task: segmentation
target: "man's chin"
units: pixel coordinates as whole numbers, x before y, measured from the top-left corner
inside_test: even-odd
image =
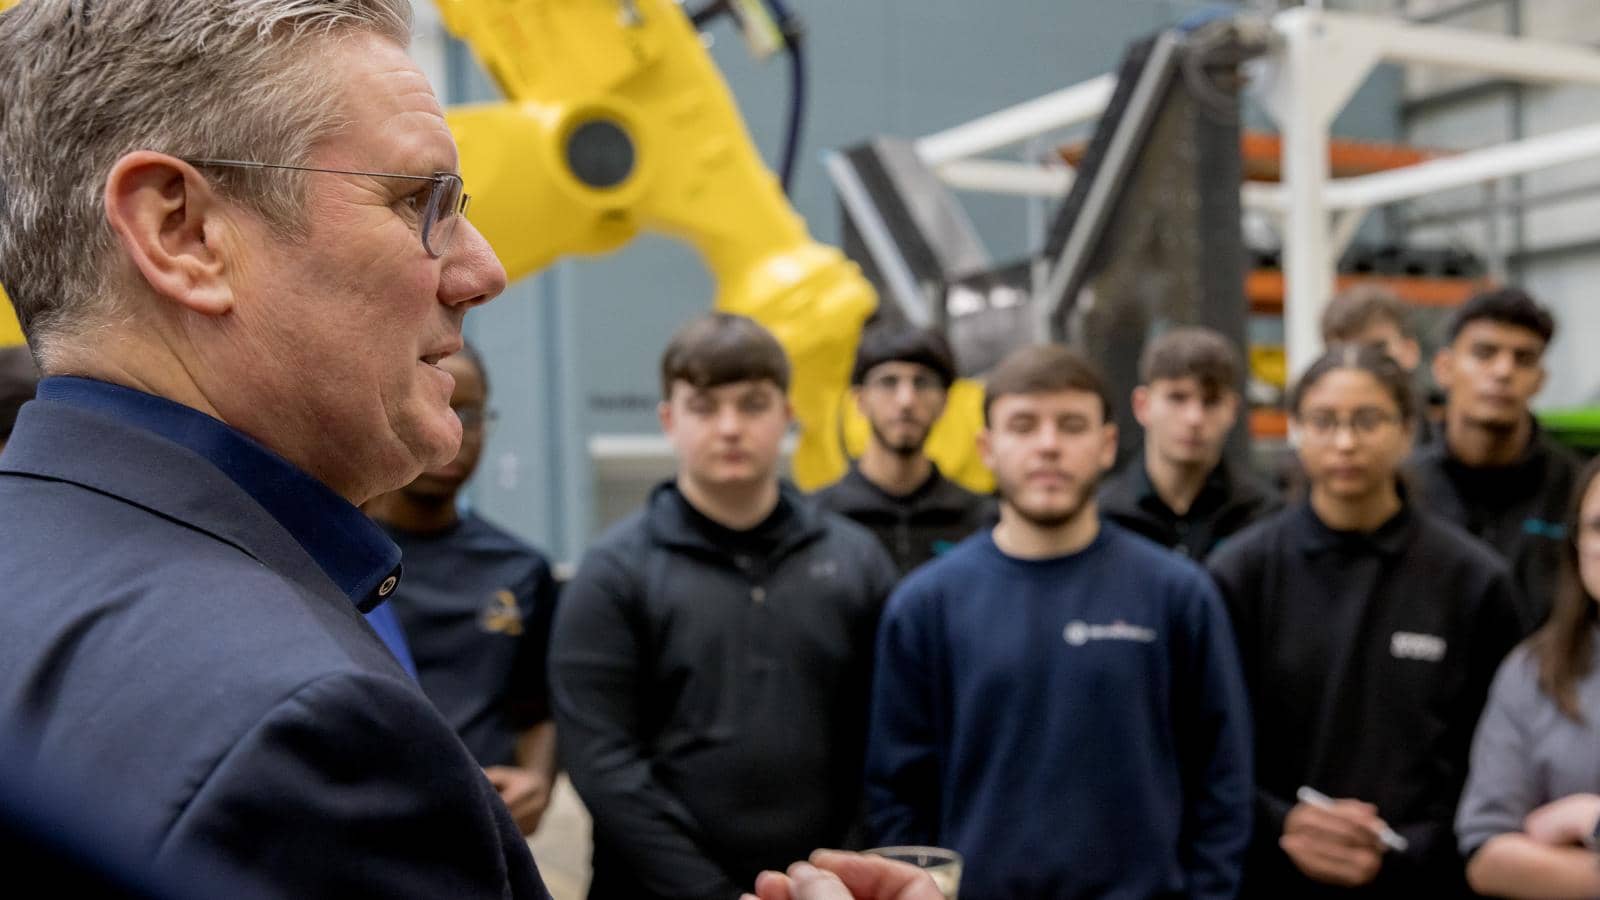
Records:
[[[921,452],[931,429],[902,424],[885,429],[869,422],[872,434],[877,444],[894,454],[905,457],[914,456]]]
[[[732,467],[717,467],[709,471],[698,473],[695,480],[708,487],[723,489],[736,489],[753,487],[766,481],[772,477],[770,473],[758,470],[753,466],[736,466]]]
[[[437,471],[452,463],[459,453],[464,436],[460,421],[447,406],[441,415],[430,416],[430,425],[419,434],[417,444],[413,445],[416,451],[415,455],[424,467],[424,474]]]
[[[1480,415],[1472,417],[1473,423],[1484,430],[1492,432],[1511,432],[1520,426],[1526,414],[1520,411],[1510,412],[1501,407],[1495,407],[1490,409],[1482,410]]]
[[[1078,517],[1087,506],[1097,486],[1089,485],[1063,494],[1057,494],[1040,500],[1025,495],[1015,496],[1002,492],[1003,498],[1022,519],[1037,527],[1044,529],[1056,529],[1068,524]]]

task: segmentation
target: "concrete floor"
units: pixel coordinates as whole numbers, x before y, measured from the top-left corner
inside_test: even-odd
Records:
[[[590,876],[591,826],[589,817],[576,793],[565,776],[561,776],[553,793],[551,804],[538,830],[529,842],[547,887],[555,900],[584,900]]]

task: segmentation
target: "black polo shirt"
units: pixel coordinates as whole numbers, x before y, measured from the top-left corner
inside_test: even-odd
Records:
[[[1118,472],[1106,480],[1099,494],[1100,510],[1105,517],[1140,535],[1196,560],[1203,560],[1225,539],[1281,507],[1281,502],[1275,492],[1249,475],[1238,471],[1225,460],[1214,468],[1186,513],[1179,515],[1170,508],[1154,488],[1141,455],[1131,460]]]
[[[1498,665],[1518,639],[1515,590],[1503,562],[1458,527],[1409,506],[1370,534],[1333,530],[1304,502],[1279,512],[1231,539],[1207,562],[1230,611],[1255,720],[1256,832],[1246,869],[1242,898],[1469,897],[1453,831],[1454,814],[1465,779],[1472,735]],[[1386,852],[1378,879],[1356,892],[1315,883],[1298,871],[1277,843],[1301,785],[1374,803],[1382,817],[1411,844],[1406,852]]]
[[[515,764],[515,743],[520,732],[549,718],[546,658],[557,589],[547,560],[533,548],[471,512],[443,532],[420,534],[385,526],[404,556],[406,577],[388,602],[398,615],[416,663],[420,685],[482,766]]]

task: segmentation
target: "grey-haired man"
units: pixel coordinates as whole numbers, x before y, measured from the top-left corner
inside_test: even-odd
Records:
[[[360,617],[391,594],[400,574],[398,550],[356,505],[452,457],[462,436],[439,360],[459,348],[463,314],[501,291],[506,276],[484,239],[465,221],[455,145],[429,84],[406,55],[411,10],[405,0],[29,0],[0,16],[0,272],[44,375],[0,460],[0,508],[24,512],[0,519],[0,718],[25,733],[32,766],[108,786],[106,804],[153,867],[204,853],[283,896],[546,897],[520,832],[469,754]]]

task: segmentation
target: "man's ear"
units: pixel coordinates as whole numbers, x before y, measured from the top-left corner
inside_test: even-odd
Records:
[[[1134,388],[1131,394],[1131,406],[1136,421],[1143,427],[1148,427],[1146,420],[1150,399],[1150,388],[1146,385],[1139,385]]]
[[[194,167],[171,156],[150,151],[136,151],[119,158],[108,174],[104,197],[108,222],[130,262],[156,294],[200,315],[223,315],[231,310],[234,300],[224,261],[216,241],[222,229],[220,200]]]
[[[1452,388],[1455,374],[1453,351],[1448,347],[1439,349],[1432,362],[1432,371],[1436,384],[1447,392]]]
[[[1396,360],[1406,372],[1413,372],[1421,362],[1422,349],[1417,340],[1406,336],[1401,342]]]
[[[657,405],[658,420],[662,429],[663,433],[670,436],[673,429],[674,421],[674,411],[669,401],[663,400]]]
[[[1115,423],[1109,422],[1102,425],[1102,441],[1097,462],[1101,472],[1109,472],[1115,464],[1118,447],[1118,428]]]
[[[1227,430],[1231,430],[1237,423],[1242,404],[1242,397],[1238,390],[1228,389],[1223,391],[1220,401],[1226,407],[1227,425]]]

